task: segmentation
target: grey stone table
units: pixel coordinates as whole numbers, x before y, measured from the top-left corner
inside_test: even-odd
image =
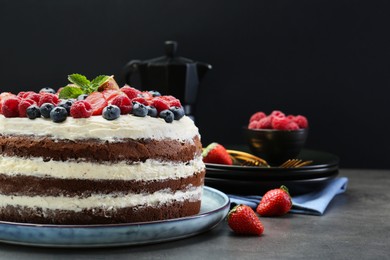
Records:
[[[339,175],[349,177],[349,184],[347,192],[336,197],[331,203],[323,216],[316,216],[292,214],[279,218],[261,218],[265,228],[265,234],[260,237],[247,237],[237,236],[232,233],[225,222],[208,232],[193,237],[175,241],[151,245],[127,247],[91,249],[52,249],[0,244],[0,259],[10,259],[14,260],[23,259],[162,259],[322,259],[390,259],[390,170],[365,170],[341,169]]]

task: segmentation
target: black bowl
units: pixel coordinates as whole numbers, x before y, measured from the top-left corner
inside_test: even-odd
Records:
[[[262,129],[249,129],[245,126],[243,130],[246,141],[250,149],[253,154],[260,157],[264,159],[271,165],[279,165],[289,159],[296,158],[299,153],[304,146],[308,135],[308,128],[304,129],[294,130],[284,130]]]

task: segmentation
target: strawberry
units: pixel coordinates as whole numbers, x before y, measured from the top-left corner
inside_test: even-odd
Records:
[[[269,191],[264,195],[257,208],[256,212],[262,216],[281,216],[287,213],[291,209],[292,205],[292,201],[289,193],[287,187],[282,185],[280,188],[274,189]]]
[[[227,217],[228,225],[235,233],[245,235],[261,235],[264,231],[264,227],[263,225],[253,210],[249,206],[240,204],[234,207],[229,213]]]
[[[103,110],[108,104],[104,96],[101,92],[94,92],[90,94],[85,100],[87,102],[92,106],[92,115],[101,115]]]
[[[117,96],[121,95],[125,95],[124,93],[118,90],[107,89],[102,92],[101,92],[108,103],[109,104],[111,104],[112,100],[116,98]]]
[[[232,159],[226,150],[223,146],[217,143],[211,143],[204,149],[202,154],[204,163],[209,163],[222,164],[231,165],[233,164]]]

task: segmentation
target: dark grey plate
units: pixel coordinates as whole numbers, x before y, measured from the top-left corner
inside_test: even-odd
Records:
[[[338,170],[339,164],[339,159],[336,155],[326,152],[304,149],[297,158],[304,160],[312,160],[313,162],[311,165],[298,168],[287,168],[273,167],[267,168],[263,167],[247,166],[211,164],[207,163],[206,166],[206,177],[210,178],[225,179],[231,179],[245,181],[272,181],[299,180],[306,180],[322,178],[334,175],[334,172]]]
[[[324,187],[329,181],[333,179],[338,175],[338,171],[334,171],[328,174],[328,176],[324,177],[310,179],[296,180],[273,180],[251,181],[240,180],[226,179],[222,179],[206,177],[205,181],[206,185],[210,186],[229,194],[242,195],[262,195],[269,190],[280,187],[281,185],[285,185],[289,190],[290,194],[293,196],[307,193],[318,190]]]

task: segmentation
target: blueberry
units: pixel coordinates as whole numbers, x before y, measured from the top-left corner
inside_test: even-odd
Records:
[[[60,104],[59,102],[57,106],[65,108],[68,113],[69,116],[70,112],[70,108],[74,102],[74,99],[69,99],[65,100],[61,100]]]
[[[148,108],[144,105],[138,102],[134,102],[133,104],[132,113],[135,116],[141,117],[145,117],[148,113]]]
[[[41,93],[50,93],[55,94],[56,92],[54,89],[50,88],[43,88],[38,92]]]
[[[78,96],[77,99],[78,101],[83,100],[85,100],[88,96],[88,94],[82,94]]]
[[[104,108],[102,114],[103,118],[105,118],[107,120],[114,120],[118,118],[119,118],[121,112],[119,107],[115,105],[109,105]]]
[[[180,120],[185,114],[183,107],[181,107],[173,106],[172,108],[171,106],[169,110],[174,114],[174,119],[176,120]]]
[[[55,106],[53,104],[49,103],[45,103],[41,105],[40,110],[41,115],[45,118],[50,118],[50,113]]]
[[[172,123],[174,119],[174,115],[173,112],[167,109],[168,110],[164,110],[160,112],[159,117],[164,119],[166,123]]]
[[[156,97],[161,96],[160,92],[159,92],[155,90],[152,90],[148,92],[154,97]]]
[[[27,118],[28,117],[30,119],[35,119],[39,117],[41,117],[41,115],[40,108],[36,105],[32,105],[30,106],[26,109]]]
[[[152,117],[157,117],[158,113],[157,109],[153,106],[147,106],[148,111],[148,115]]]
[[[50,119],[51,117],[52,121],[57,123],[65,121],[68,115],[68,113],[64,107],[62,107],[58,106],[51,110],[50,115]]]

